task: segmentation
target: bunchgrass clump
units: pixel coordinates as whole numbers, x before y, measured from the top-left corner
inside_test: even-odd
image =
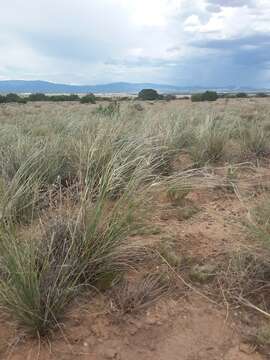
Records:
[[[197,130],[196,135],[196,139],[193,146],[191,148],[191,155],[196,165],[199,167],[209,163],[214,163],[222,159],[229,132],[224,126],[223,128],[221,121],[217,120],[213,117],[207,117],[205,122],[202,123]]]
[[[247,155],[252,154],[258,157],[265,156],[269,154],[270,148],[270,138],[269,133],[263,126],[263,122],[258,119],[253,119],[247,123],[240,131],[240,136],[242,147],[243,153]]]
[[[154,273],[146,274],[138,280],[131,282],[127,280],[123,280],[115,290],[113,296],[115,309],[122,315],[137,312],[148,307],[152,304],[157,301],[162,297],[169,291],[170,287],[171,280],[168,273],[156,272]]]
[[[130,245],[126,240],[133,230],[136,218],[135,213],[138,203],[142,204],[142,198],[137,191],[140,187],[140,194],[143,194],[143,187],[147,178],[147,173],[142,162],[133,163],[132,176],[128,178],[126,184],[116,200],[112,205],[110,198],[111,193],[118,188],[117,175],[122,167],[129,166],[128,162],[119,165],[117,156],[112,158],[103,169],[102,173],[92,173],[91,181],[86,183],[81,193],[79,202],[71,213],[43,224],[44,231],[42,237],[35,239],[19,239],[12,225],[16,219],[15,215],[24,214],[26,203],[33,212],[36,206],[31,197],[26,201],[32,192],[35,181],[21,175],[14,185],[15,192],[7,196],[8,201],[4,203],[3,212],[3,229],[0,240],[1,251],[0,268],[0,303],[18,322],[33,333],[44,334],[57,325],[67,306],[76,295],[110,274],[120,272],[142,258],[143,251],[137,246]],[[43,180],[44,172],[33,173],[34,179]],[[32,166],[34,162],[30,162],[28,166]]]

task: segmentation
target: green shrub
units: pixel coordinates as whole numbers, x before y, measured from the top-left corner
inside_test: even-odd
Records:
[[[192,102],[209,101],[216,101],[218,98],[218,94],[214,91],[207,91],[203,93],[192,94],[191,99]]]
[[[6,101],[7,103],[12,102],[18,102],[20,100],[20,96],[14,93],[10,93],[6,95]]]
[[[86,95],[82,97],[81,96],[80,103],[85,104],[95,104],[96,102],[96,98],[94,94],[91,93]]]
[[[156,90],[152,89],[144,89],[140,91],[138,95],[138,99],[143,100],[150,100],[148,101],[163,99],[163,96],[158,94],[158,92]]]
[[[70,94],[68,97],[68,101],[78,101],[80,99],[78,95],[76,94]]]
[[[11,103],[13,102],[23,104],[27,103],[27,99],[25,98],[23,98],[18,95],[14,93],[10,93],[5,96],[5,101],[3,101],[7,103]]]
[[[79,100],[79,99],[78,95],[72,94],[70,95],[52,95],[47,97],[49,101],[59,102],[64,101],[75,101]]]
[[[194,102],[199,102],[203,101],[203,98],[201,93],[195,93],[197,94],[192,94],[191,97],[191,101]]]
[[[47,101],[48,99],[48,98],[45,94],[41,93],[33,93],[29,95],[28,98],[29,101]]]

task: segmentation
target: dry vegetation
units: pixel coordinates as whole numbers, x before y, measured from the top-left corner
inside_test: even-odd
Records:
[[[51,339],[51,333],[61,332],[70,312],[79,299],[105,299],[106,310],[117,323],[127,316],[144,311],[163,298],[174,298],[180,308],[183,301],[181,296],[188,292],[228,309],[242,307],[253,314],[251,342],[267,353],[270,342],[270,327],[268,323],[270,307],[270,211],[269,198],[270,104],[267,99],[220,100],[215,103],[192,103],[188,100],[147,102],[127,101],[120,104],[84,105],[76,103],[61,103],[5,104],[0,106],[0,300],[3,323],[16,324],[16,333]],[[206,249],[202,245],[205,234],[200,230],[201,242],[192,242],[192,230],[203,224],[205,214],[213,216],[214,240]],[[234,231],[227,230],[230,238],[224,247],[219,240],[219,221]],[[231,219],[229,212],[235,208],[242,209],[241,216]],[[9,344],[3,348],[3,354],[9,353]],[[185,240],[185,231],[191,235]]]

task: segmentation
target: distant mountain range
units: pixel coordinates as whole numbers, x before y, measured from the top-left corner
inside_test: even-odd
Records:
[[[120,82],[95,85],[77,85],[53,83],[51,82],[36,80],[38,81],[14,80],[5,80],[0,82],[0,93],[35,93],[39,92],[44,93],[68,93],[66,94],[75,93],[90,93],[90,92],[103,94],[118,93],[136,94],[141,90],[145,88],[152,88],[162,93],[189,93],[206,90],[227,91],[259,91],[258,89],[246,88],[237,88],[233,86],[229,86],[225,88],[209,87],[183,87],[170,85],[149,83],[136,83]]]

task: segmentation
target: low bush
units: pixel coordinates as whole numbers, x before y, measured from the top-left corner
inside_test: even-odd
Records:
[[[46,94],[40,93],[33,93],[28,96],[28,101],[46,101],[48,100],[48,96],[44,95]]]
[[[191,96],[191,100],[192,102],[209,101],[216,101],[218,98],[218,94],[214,91],[207,91],[203,93],[192,94]]]
[[[75,94],[70,94],[72,95],[51,95],[47,97],[48,99],[48,101],[52,101],[56,102],[61,101],[77,101],[79,100],[79,96]]]
[[[96,102],[96,98],[94,94],[91,93],[86,95],[82,97],[81,96],[80,103],[83,104],[95,104]]]
[[[138,99],[143,100],[148,100],[150,101],[163,99],[163,96],[159,94],[158,93],[156,90],[152,89],[144,89],[140,91],[138,95]]]
[[[5,96],[1,96],[0,102],[3,103],[16,103],[23,104],[27,103],[27,98],[20,97],[20,96],[14,93],[10,93]]]
[[[260,92],[258,94],[257,92],[255,96],[260,98],[264,98],[270,96],[266,93]]]

